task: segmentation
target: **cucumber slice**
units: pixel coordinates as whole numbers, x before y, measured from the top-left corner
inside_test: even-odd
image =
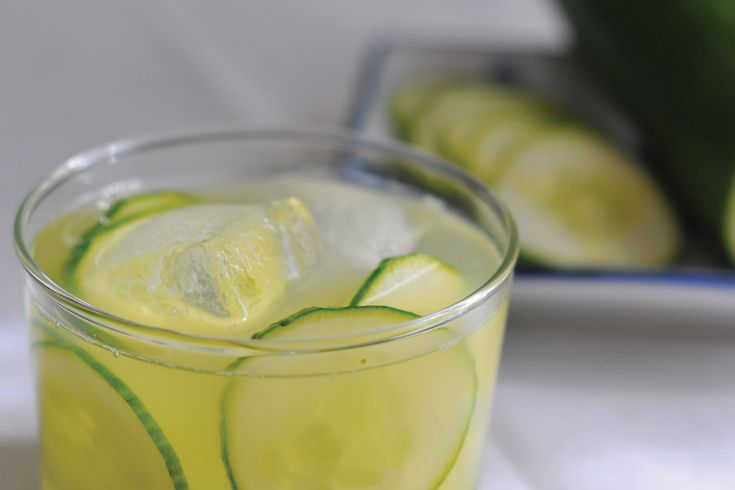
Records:
[[[112,204],[96,223],[84,233],[77,244],[71,249],[69,258],[63,268],[65,279],[72,285],[72,289],[76,288],[76,281],[73,279],[78,265],[87,253],[92,244],[101,235],[114,230],[124,224],[168,210],[197,203],[198,199],[188,194],[171,191],[156,192],[140,194],[119,200]]]
[[[679,248],[680,234],[672,210],[651,178],[624,155],[593,133],[576,127],[563,125],[544,129],[531,134],[523,145],[516,146],[510,163],[497,179],[494,189],[509,207],[518,224],[523,258],[542,265],[573,268],[642,267],[660,266],[673,260]]]
[[[430,151],[439,152],[440,135],[445,129],[458,122],[478,114],[500,113],[510,110],[520,110],[525,111],[542,110],[546,104],[538,100],[511,90],[484,84],[460,84],[450,89],[446,89],[436,95],[425,100],[422,109],[418,111],[413,122],[408,123],[407,128],[408,140],[415,145]]]
[[[108,224],[124,219],[128,219],[133,216],[148,216],[164,211],[198,203],[198,199],[188,194],[172,191],[161,191],[159,192],[145,193],[122,199],[117,201],[110,206],[104,215],[103,220]]]
[[[377,321],[381,319],[394,320],[383,324],[399,323],[419,317],[414,313],[385,306],[371,306],[357,309],[350,307],[311,307],[300,311],[293,315],[272,324],[267,328],[252,335],[253,340],[266,338],[270,340],[278,339],[299,340],[309,338],[348,334],[366,331],[376,326]],[[351,316],[346,316],[351,313],[357,313]]]
[[[391,106],[391,113],[393,122],[396,127],[398,134],[405,136],[408,129],[416,114],[428,100],[436,96],[453,85],[448,83],[435,83],[431,84],[424,84],[403,88],[393,100]]]
[[[439,140],[437,144],[437,153],[442,156],[452,163],[469,170],[472,164],[467,147],[475,143],[476,138],[475,135],[478,125],[483,124],[485,119],[496,120],[496,115],[491,113],[489,116],[486,114],[477,115],[457,122],[445,128],[439,135]]]
[[[424,315],[437,311],[462,299],[470,292],[468,286],[461,275],[450,266],[433,256],[419,253],[384,259],[366,280],[352,300],[351,305],[384,305]]]
[[[44,481],[58,490],[154,488],[184,490],[189,487],[179,460],[169,441],[143,403],[127,386],[124,382],[88,353],[76,347],[64,346],[50,342],[35,343],[39,364],[39,403],[42,434],[41,441]]]
[[[494,183],[508,161],[505,155],[514,144],[556,116],[549,110],[512,110],[499,113],[481,114],[458,122],[447,128],[441,136],[441,147],[445,156],[459,162],[467,170],[490,185]]]
[[[298,375],[266,378],[250,377],[234,380],[225,390],[222,400],[222,457],[234,489],[298,490],[303,489],[364,489],[401,490],[438,488],[451,471],[463,445],[473,413],[477,386],[474,362],[465,347],[461,344],[403,362],[338,375],[302,376]],[[413,314],[386,307],[349,307],[338,309],[309,309],[260,334],[260,338],[297,339],[325,333],[338,334],[345,331],[360,331],[416,318]],[[355,366],[371,362],[383,347],[377,346],[367,353],[348,349],[338,355],[355,357]],[[242,362],[257,362],[256,358]]]

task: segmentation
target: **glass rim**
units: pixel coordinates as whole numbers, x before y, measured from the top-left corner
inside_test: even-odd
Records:
[[[309,126],[288,126],[260,128],[237,126],[219,126],[195,129],[160,132],[152,135],[118,140],[75,154],[58,166],[26,195],[17,212],[14,224],[14,242],[16,254],[22,266],[34,283],[42,287],[56,304],[72,314],[101,328],[125,335],[132,335],[141,340],[206,351],[223,351],[222,346],[274,352],[320,352],[342,350],[393,341],[427,332],[458,319],[489,299],[511,276],[519,251],[518,233],[513,219],[505,206],[487,187],[474,177],[439,158],[396,142],[383,142],[367,137],[354,129],[310,124]],[[337,336],[327,336],[290,340],[278,340],[220,337],[179,332],[169,328],[134,321],[97,307],[70,292],[47,275],[32,256],[26,228],[35,209],[49,194],[72,178],[99,166],[123,163],[119,158],[159,149],[188,144],[249,140],[253,141],[312,142],[319,141],[337,147],[372,150],[412,161],[462,183],[498,216],[507,236],[507,244],[498,267],[480,287],[457,302],[430,314],[403,322],[388,325],[374,329]],[[391,331],[405,332],[398,335],[329,347],[309,347],[310,342],[323,342]],[[111,323],[133,328],[129,330],[114,327]],[[155,333],[165,333],[166,339],[158,338]]]

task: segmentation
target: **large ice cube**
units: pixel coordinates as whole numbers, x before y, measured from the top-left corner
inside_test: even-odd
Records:
[[[83,295],[94,304],[118,314],[140,321],[187,330],[200,330],[202,325],[235,326],[254,318],[281,294],[289,281],[300,275],[315,262],[320,244],[314,221],[306,207],[298,199],[287,199],[263,205],[212,204],[191,206],[166,212],[97,238],[87,257],[79,265],[84,269],[78,276]]]
[[[357,199],[345,202],[328,204],[314,208],[320,234],[328,245],[351,260],[364,266],[371,267],[384,258],[407,253],[414,248],[418,233],[407,221],[400,208],[392,203],[370,200]]]
[[[370,191],[346,184],[327,183],[304,180],[294,186],[312,211],[321,237],[327,247],[345,257],[350,261],[362,267],[372,268],[383,258],[412,252],[423,230],[409,220],[404,209],[394,197],[374,191]]]

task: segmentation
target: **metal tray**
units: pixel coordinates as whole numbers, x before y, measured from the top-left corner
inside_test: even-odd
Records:
[[[526,89],[554,100],[598,127],[618,143],[634,153],[641,153],[644,141],[636,128],[594,84],[570,58],[557,53],[505,50],[496,51],[480,47],[438,46],[406,42],[375,47],[366,58],[347,123],[375,138],[394,140],[388,112],[390,98],[402,82],[414,80],[435,80],[469,77],[485,79]],[[512,317],[522,322],[540,317],[551,323],[567,323],[570,312],[576,319],[582,314],[595,318],[600,308],[620,310],[630,307],[659,309],[668,320],[678,324],[703,321],[700,312],[691,314],[690,305],[696,303],[707,309],[707,320],[725,327],[735,323],[735,274],[717,247],[697,239],[700,234],[695,230],[685,228],[686,242],[683,260],[676,266],[658,271],[633,270],[612,272],[608,271],[562,272],[535,270],[517,270]]]

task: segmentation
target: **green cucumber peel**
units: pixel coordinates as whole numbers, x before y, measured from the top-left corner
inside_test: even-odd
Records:
[[[219,406],[219,415],[220,419],[219,423],[220,441],[220,457],[222,461],[231,490],[238,490],[238,486],[234,474],[234,468],[230,458],[229,441],[229,429],[227,421],[227,409],[229,400],[233,390],[237,384],[237,379],[232,379],[225,387],[221,396]],[[233,370],[240,366],[246,358],[240,358],[228,367]]]
[[[357,306],[351,305],[344,307],[307,307],[283,319],[273,323],[268,327],[252,335],[252,339],[263,339],[277,331],[294,326],[294,324],[312,315],[325,313],[328,314],[344,314],[352,312],[369,312],[398,314],[406,317],[407,320],[420,317],[417,314],[396,308],[384,306]]]
[[[548,170],[561,164],[563,169],[566,162],[585,162],[575,155],[576,160],[560,159],[559,149],[578,150],[593,163],[597,164],[597,172],[607,169],[599,175],[592,174],[596,179],[593,183],[601,186],[606,184],[600,179],[613,170],[618,177],[624,168],[625,183],[635,184],[640,192],[634,195],[647,204],[637,211],[650,218],[651,209],[657,209],[657,223],[665,232],[662,239],[657,234],[638,248],[629,247],[627,259],[612,265],[597,258],[587,264],[567,263],[569,258],[564,259],[546,245],[540,247],[536,236],[536,244],[531,250],[522,238],[530,236],[522,232],[521,257],[524,262],[548,268],[561,267],[567,268],[655,266],[669,264],[679,256],[681,245],[679,225],[665,195],[647,171],[592,129],[571,122],[559,124],[549,120],[544,126],[540,126],[517,141],[504,152],[505,162],[491,181],[484,179],[509,206],[516,215],[521,231],[530,225],[515,207],[518,203],[534,196],[523,194],[524,187],[519,185],[521,175],[519,168],[525,169],[527,174],[533,165],[540,165],[539,149],[546,149],[548,157],[543,163]],[[625,221],[616,232],[608,237],[614,243],[624,244],[629,229],[627,224],[637,223],[638,214],[632,217],[618,217],[618,221]],[[617,204],[616,209],[627,202],[620,193],[603,200],[604,195],[596,197],[610,209],[610,205]],[[547,210],[544,215],[570,218],[575,215],[551,212]],[[569,194],[573,196],[576,189],[586,189],[580,186],[571,188]],[[657,255],[642,255],[655,250]],[[542,212],[539,207],[537,212],[540,217]],[[567,175],[572,174],[567,167]]]
[[[363,301],[372,291],[379,281],[388,270],[416,261],[432,261],[445,268],[455,273],[458,273],[454,268],[434,256],[420,252],[416,252],[410,254],[383,259],[373,271],[369,275],[360,287],[350,303],[350,306],[355,307],[360,306]]]
[[[159,191],[133,195],[122,199],[113,203],[107,210],[103,216],[103,221],[107,223],[111,223],[117,220],[142,213],[149,214],[156,213],[166,210],[185,206],[198,203],[198,199],[191,195],[175,191]],[[140,209],[141,203],[147,205]]]
[[[547,107],[548,103],[507,87],[476,82],[472,83],[459,84],[449,90],[444,91],[424,104],[421,110],[417,110],[413,123],[410,127],[408,141],[420,147],[433,151],[438,150],[440,136],[444,130],[454,124],[479,114],[502,113],[511,110],[534,111]]]

